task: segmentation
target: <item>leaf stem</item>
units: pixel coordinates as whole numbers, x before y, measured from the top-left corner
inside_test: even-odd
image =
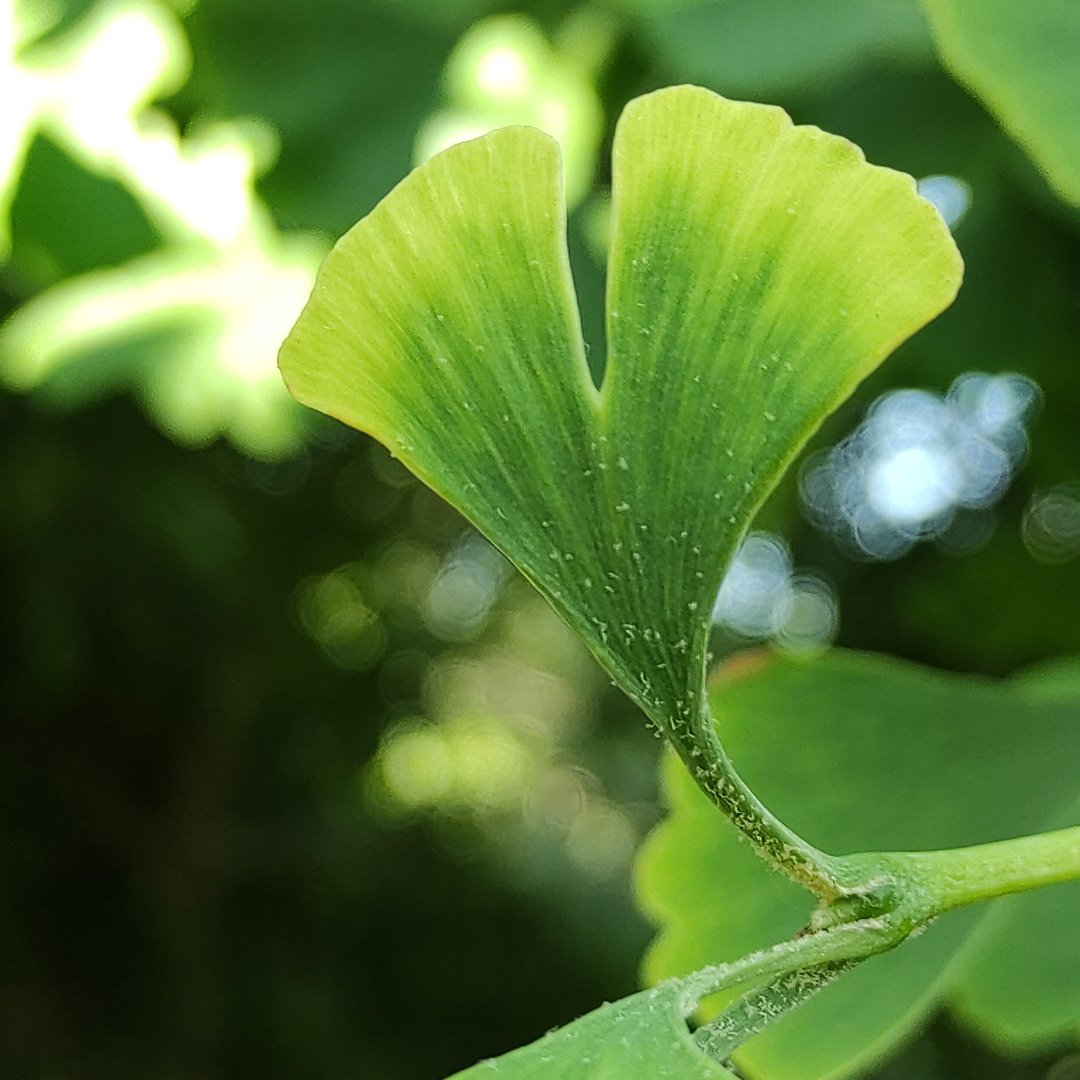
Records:
[[[928,919],[954,908],[1046,885],[1080,879],[1080,826],[1041,834],[963,848],[921,852],[869,852],[836,857],[819,850],[779,820],[743,781],[721,744],[707,699],[703,697],[695,722],[669,726],[669,737],[699,787],[742,833],[765,861],[819,898],[828,914],[821,924],[850,917],[850,911],[867,911],[859,902],[885,887],[896,889]],[[856,906],[847,911],[845,898],[852,898]]]
[[[850,959],[786,972],[741,996],[712,1021],[698,1029],[694,1037],[699,1047],[712,1058],[721,1062],[751,1037],[765,1029],[770,1023],[798,1007],[840,976],[855,967],[859,961]]]
[[[922,852],[865,853],[825,859],[844,889],[840,896],[824,900],[803,935],[728,963],[701,970],[686,980],[686,1015],[705,996],[746,984],[752,986],[695,1036],[701,1050],[720,1061],[753,1035],[798,1006],[862,960],[895,947],[935,917],[954,908],[1052,884],[1080,880],[1080,830],[1079,826],[1052,832],[964,848]],[[756,817],[754,829],[775,827]],[[744,822],[740,826],[750,838],[755,834]],[[767,837],[759,850],[775,842]],[[859,889],[849,887],[854,880],[862,883]]]
[[[828,965],[854,963],[895,947],[911,933],[914,925],[901,914],[890,914],[844,922],[823,929],[810,931],[734,961],[702,969],[684,979],[689,1014],[703,997],[750,982],[762,983],[797,971]]]
[[[759,855],[773,867],[823,900],[830,901],[853,892],[862,879],[849,861],[831,856],[819,850],[779,820],[757,797],[740,776],[721,744],[707,700],[704,696],[695,722],[668,729],[670,739],[699,787],[749,841]]]
[[[1058,883],[1080,880],[1080,826],[1056,831],[963,848],[924,852],[890,853],[888,859],[903,876],[910,877],[913,873],[923,893],[936,913],[998,897]]]

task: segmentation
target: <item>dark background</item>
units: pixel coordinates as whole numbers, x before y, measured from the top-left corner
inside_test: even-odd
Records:
[[[205,348],[190,326],[212,316],[186,302],[147,325],[123,314],[113,334],[77,345],[34,377],[19,375],[10,336],[0,343],[0,678],[0,1078],[350,1077],[434,1080],[636,988],[637,961],[652,931],[635,909],[629,881],[633,849],[658,817],[654,739],[557,620],[465,525],[367,438],[290,411],[252,433],[229,429],[236,398],[202,427],[178,421],[156,397],[155,381]],[[153,96],[184,138],[211,121],[258,117],[270,138],[254,193],[274,240],[307,234],[322,246],[356,221],[411,167],[417,133],[437,110],[474,107],[444,69],[462,35],[482,17],[523,11],[553,44],[539,68],[557,92],[578,78],[597,116],[596,181],[571,218],[571,245],[588,335],[599,356],[603,200],[612,123],[629,97],[670,82],[697,81],[726,94],[770,101],[861,144],[873,162],[964,181],[971,207],[955,229],[969,269],[960,301],[885,366],[814,442],[818,451],[847,436],[886,390],[912,386],[940,395],[964,372],[1020,373],[1039,389],[1017,426],[1010,476],[981,505],[950,510],[885,559],[802,512],[795,469],[759,521],[827,588],[838,613],[837,642],[956,670],[1005,675],[1028,663],[1080,650],[1080,458],[1076,438],[1080,281],[1078,222],[973,98],[942,73],[916,5],[810,5],[686,4],[541,2],[512,9],[482,0],[208,0],[173,7],[140,0],[167,18],[190,49],[191,68]],[[10,255],[0,267],[0,314],[45,327],[43,299],[156,252],[200,251],[198,238],[163,227],[143,189],[83,155],[45,123],[33,127],[13,192]],[[1007,1064],[944,1018],[886,1076],[1043,1077],[1054,1059]],[[105,3],[24,4],[26,65],[73,40]],[[182,384],[213,398],[232,376],[214,367],[183,369]],[[763,637],[718,629],[717,655]]]

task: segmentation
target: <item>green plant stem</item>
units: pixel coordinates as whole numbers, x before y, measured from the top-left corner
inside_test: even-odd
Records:
[[[819,850],[783,823],[762,803],[742,779],[721,744],[707,699],[703,699],[694,721],[667,725],[668,736],[699,787],[742,833],[763,860],[817,896],[822,903],[814,925],[822,928],[839,925],[877,911],[905,909],[909,928],[954,908],[1046,885],[1080,879],[1080,827],[965,848],[923,852],[862,853],[835,857]]]
[[[773,867],[826,902],[856,891],[862,878],[859,866],[820,851],[779,820],[754,794],[740,776],[724,750],[716,731],[715,720],[704,697],[695,723],[668,727],[669,738],[699,787],[749,841],[759,855]]]
[[[694,1036],[702,1051],[721,1063],[746,1040],[798,1006],[862,960],[892,948],[944,912],[978,902],[1055,883],[1080,880],[1080,827],[959,849],[921,852],[866,852],[832,857],[811,845],[772,814],[742,780],[721,745],[710,708],[704,701],[694,720],[685,717],[668,728],[669,737],[700,788],[771,865],[818,896],[820,903],[805,933],[791,940],[733,962],[700,972],[688,985],[688,993],[697,1000],[716,992],[747,984],[751,987]],[[687,1016],[697,1003],[688,1001]]]
[[[687,981],[687,1015],[703,997],[749,983],[752,987],[695,1036],[703,1051],[721,1061],[747,1039],[798,1006],[859,962],[896,946],[940,914],[962,906],[1055,883],[1080,880],[1080,827],[960,849],[924,852],[863,853],[842,857],[825,857],[840,882],[862,881],[860,889],[845,888],[839,896],[824,899],[806,933],[733,962],[700,971]]]
[[[763,984],[797,971],[830,965],[854,963],[890,949],[907,937],[911,927],[906,921],[887,915],[880,917],[846,922],[824,929],[809,932],[730,962],[702,969],[684,979],[687,999],[691,1003],[686,1015],[693,1011],[699,1001],[712,994],[751,982]]]
[[[914,877],[930,905],[939,913],[970,904],[1057,883],[1080,880],[1080,826],[1056,831],[964,848],[928,852],[893,853],[890,858],[904,877]]]
[[[699,1047],[712,1058],[722,1062],[747,1039],[763,1030],[774,1020],[797,1008],[859,962],[852,960],[831,963],[789,971],[741,996],[712,1021],[699,1029],[694,1036]]]

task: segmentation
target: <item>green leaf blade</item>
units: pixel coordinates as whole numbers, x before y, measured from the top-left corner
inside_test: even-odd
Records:
[[[291,391],[303,402],[376,437],[428,485],[461,510],[510,557],[529,578],[566,610],[582,609],[575,573],[561,571],[563,550],[587,551],[593,546],[591,493],[580,477],[589,469],[594,388],[588,374],[565,246],[557,144],[533,128],[508,128],[451,148],[411,174],[374,211],[343,238],[326,261],[310,303],[282,349],[280,364]]]
[[[959,282],[960,261],[947,230],[907,177],[868,165],[852,144],[814,129],[796,128],[779,109],[730,102],[700,88],[676,86],[631,103],[615,135],[614,245],[609,276],[610,356],[601,393],[589,379],[569,272],[555,144],[531,129],[506,129],[448,150],[420,168],[341,241],[321,271],[313,298],[281,352],[282,373],[299,399],[375,436],[501,548],[580,634],[623,689],[666,729],[701,709],[710,610],[726,563],[758,504],[815,427],[887,352],[950,302]]]
[[[624,508],[619,538],[642,564],[659,543],[671,549],[657,572],[631,576],[635,607],[642,613],[665,612],[665,623],[652,627],[668,666],[686,686],[701,682],[712,606],[725,565],[752,515],[814,430],[893,349],[952,301],[962,276],[960,258],[935,208],[917,196],[911,177],[868,164],[853,143],[815,128],[795,126],[780,108],[725,100],[701,88],[685,86],[658,91],[630,103],[620,120],[614,144],[613,227],[607,308],[610,359],[601,397],[602,417],[625,470],[614,505]],[[689,662],[671,646],[686,637],[687,624],[694,628]]]
[[[685,984],[676,980],[600,1008],[561,1029],[548,1034],[535,1043],[492,1060],[481,1063],[455,1075],[451,1080],[486,1080],[493,1077],[509,1080],[548,1080],[556,1076],[563,1080],[627,1080],[641,1076],[654,1080],[721,1080],[733,1077],[729,1071],[707,1057],[693,1042],[685,1021],[687,990]]]

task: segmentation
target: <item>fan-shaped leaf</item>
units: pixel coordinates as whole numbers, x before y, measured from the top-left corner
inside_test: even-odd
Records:
[[[756,507],[815,427],[886,354],[951,301],[959,280],[959,258],[937,211],[916,195],[911,178],[866,163],[854,145],[813,128],[794,127],[780,109],[727,101],[699,88],[679,86],[631,102],[620,121],[614,144],[614,205],[607,313],[609,354],[604,385],[598,391],[588,374],[566,253],[557,146],[536,130],[512,127],[452,148],[421,167],[341,240],[323,267],[310,302],[281,352],[282,372],[297,398],[375,436],[493,540],[580,633],[622,687],[668,728],[700,706],[711,608],[725,563]]]

